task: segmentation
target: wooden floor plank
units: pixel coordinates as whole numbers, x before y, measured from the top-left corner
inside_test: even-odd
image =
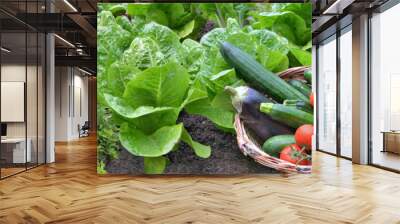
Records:
[[[295,175],[287,177],[278,174],[256,175],[245,175],[237,177],[181,177],[177,176],[157,177],[102,176],[96,175],[96,138],[90,137],[67,144],[56,144],[56,163],[40,167],[4,180],[0,181],[0,223],[158,223],[329,223],[400,223],[400,175],[368,166],[355,165],[348,161],[318,152],[313,154],[313,175]]]

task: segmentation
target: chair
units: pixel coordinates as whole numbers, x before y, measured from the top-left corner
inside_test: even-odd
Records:
[[[90,136],[89,135],[90,124],[89,121],[85,121],[85,122],[82,126],[78,125],[79,137],[79,138],[84,137]]]

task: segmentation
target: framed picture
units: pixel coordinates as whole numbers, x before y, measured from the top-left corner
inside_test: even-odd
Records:
[[[221,175],[286,172],[311,173],[311,141],[313,133],[313,96],[311,92],[311,3],[157,3],[99,3],[97,40],[98,44],[98,167],[98,174],[193,174],[200,175],[217,174]]]

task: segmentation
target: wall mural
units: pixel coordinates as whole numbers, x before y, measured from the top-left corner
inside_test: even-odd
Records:
[[[311,89],[311,4],[291,3],[282,4],[260,3],[125,3],[99,3],[97,40],[98,44],[98,161],[97,170],[99,174],[237,174],[287,172],[311,173],[311,149],[313,130],[313,109],[314,99]]]

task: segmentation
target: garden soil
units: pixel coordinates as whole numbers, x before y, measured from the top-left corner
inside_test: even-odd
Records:
[[[190,115],[182,113],[178,121],[183,123],[185,127],[191,135],[193,139],[203,144],[211,146],[212,150],[211,156],[207,159],[203,159],[196,156],[191,148],[186,144],[181,142],[178,150],[168,154],[168,158],[171,162],[165,170],[165,174],[187,174],[191,175],[224,174],[232,175],[247,174],[276,173],[276,170],[260,165],[250,158],[243,155],[237,145],[236,135],[224,132],[214,126],[212,122],[202,116]],[[124,149],[121,149],[119,158],[108,163],[105,169],[111,174],[125,174],[138,175],[143,174],[143,158],[134,156]]]

